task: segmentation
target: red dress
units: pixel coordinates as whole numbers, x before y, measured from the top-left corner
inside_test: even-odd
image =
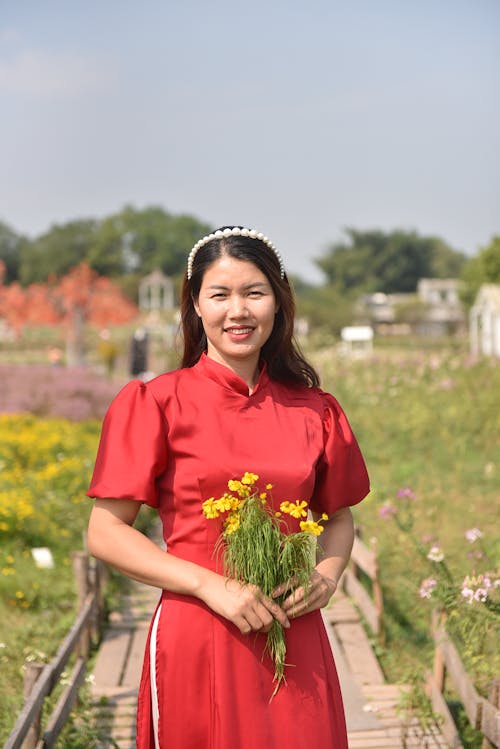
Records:
[[[260,485],[271,482],[274,501],[307,500],[313,510],[330,514],[342,507],[359,502],[369,491],[365,464],[346,417],[334,398],[317,388],[289,386],[270,379],[264,366],[254,392],[250,396],[245,382],[231,370],[203,355],[195,366],[167,373],[145,384],[132,380],[117,396],[106,415],[89,496],[138,500],[158,508],[169,553],[221,572],[212,550],[221,528],[217,520],[206,520],[201,511],[202,500],[224,493],[229,478],[240,478],[246,470],[260,475]],[[292,620],[287,639],[286,682],[271,701],[273,665],[263,651],[266,634],[241,635],[235,625],[213,612],[197,598],[163,591],[151,628],[139,693],[137,724],[138,749],[256,749],[348,749],[341,694],[331,650],[319,610]],[[150,673],[151,657],[156,661]]]

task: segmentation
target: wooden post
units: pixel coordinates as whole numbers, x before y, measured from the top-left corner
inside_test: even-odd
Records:
[[[500,679],[495,679],[490,685],[488,696],[488,701],[493,705],[496,710],[500,709]],[[495,745],[491,743],[487,737],[484,737],[482,742],[481,749],[495,749]]]
[[[81,551],[73,553],[73,571],[75,576],[77,587],[78,611],[82,609],[90,589],[89,584],[89,558],[86,552]],[[82,634],[77,650],[77,653],[85,659],[88,657],[90,648],[90,635],[89,628],[86,627]]]
[[[435,684],[440,692],[443,693],[445,684],[446,668],[445,663],[439,642],[437,642],[437,638],[440,628],[444,621],[443,614],[435,610],[432,613],[432,621],[431,626],[433,637],[435,641],[435,648],[433,670],[433,676]]]
[[[45,664],[37,662],[26,662],[25,667],[23,691],[24,702],[27,702],[40,675],[45,667]],[[26,736],[22,744],[22,749],[35,749],[40,737],[42,704],[39,711],[32,723]]]

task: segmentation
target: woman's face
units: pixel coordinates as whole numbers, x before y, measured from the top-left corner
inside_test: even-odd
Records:
[[[207,356],[229,366],[245,361],[257,367],[260,351],[272,332],[277,306],[275,295],[267,278],[252,262],[239,260],[225,254],[213,262],[204,275],[198,299],[193,303],[202,322],[208,342]]]

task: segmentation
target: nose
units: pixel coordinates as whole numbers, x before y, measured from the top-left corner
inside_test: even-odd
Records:
[[[231,295],[230,304],[230,308],[229,313],[231,317],[236,318],[245,317],[248,315],[248,311],[245,297],[238,294]]]

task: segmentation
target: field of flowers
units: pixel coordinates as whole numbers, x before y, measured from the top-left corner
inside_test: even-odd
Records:
[[[390,350],[378,352],[370,359],[354,361],[340,358],[323,350],[317,360],[325,389],[334,393],[345,408],[367,460],[372,483],[372,493],[354,512],[365,539],[377,537],[386,613],[387,641],[378,649],[389,679],[402,681],[431,664],[432,646],[429,634],[430,609],[437,604],[447,607],[450,629],[460,645],[461,653],[479,688],[485,691],[490,681],[500,673],[498,587],[498,522],[500,486],[498,451],[500,435],[500,365],[493,360],[473,361],[466,354],[451,350],[420,352]]]
[[[87,522],[89,501],[85,496],[98,437],[98,422],[74,423],[59,419],[42,419],[29,415],[4,415],[0,416],[0,699],[2,706],[0,713],[0,743],[12,725],[13,716],[19,711],[22,688],[22,665],[25,659],[48,660],[73,622],[75,612],[75,591],[71,566],[71,551],[82,549],[82,534]],[[53,568],[37,568],[31,550],[37,547],[49,547],[54,560]]]
[[[386,613],[386,643],[375,643],[390,681],[406,681],[431,663],[432,653],[429,625],[431,606],[446,603],[451,628],[479,688],[485,690],[490,680],[500,673],[498,616],[494,588],[498,564],[498,541],[494,535],[499,508],[500,366],[493,361],[474,362],[458,350],[441,349],[425,352],[392,348],[377,350],[372,357],[359,360],[340,357],[333,348],[314,355],[325,389],[335,394],[346,410],[366,458],[372,481],[372,494],[355,509],[355,518],[366,539],[377,537]],[[81,547],[90,505],[85,496],[97,445],[100,418],[119,385],[81,371],[4,365],[1,371],[0,410],[0,704],[0,744],[5,738],[19,709],[22,690],[22,664],[26,658],[49,659],[74,619],[75,596],[70,554]],[[54,558],[54,569],[36,568],[31,548],[50,547]],[[447,574],[453,583],[450,589],[445,586]]]

